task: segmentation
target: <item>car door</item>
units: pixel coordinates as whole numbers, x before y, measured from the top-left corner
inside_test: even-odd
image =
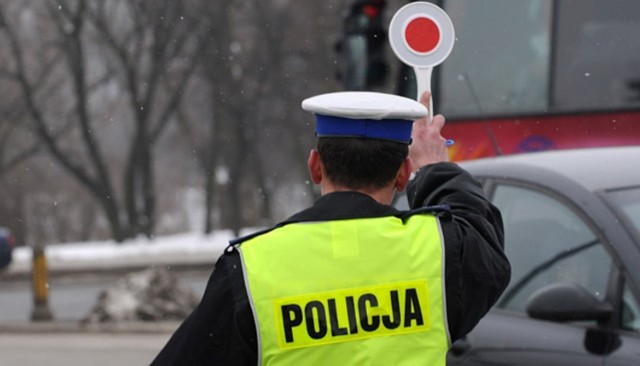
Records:
[[[619,319],[620,325],[618,330],[611,339],[614,348],[606,358],[605,362],[605,366],[615,366],[640,365],[640,303],[631,291],[628,283],[626,283],[622,292],[622,314]]]
[[[494,203],[501,209],[505,226],[505,249],[512,265],[512,278],[509,286],[495,307],[468,336],[453,345],[448,358],[449,365],[603,365],[606,355],[586,349],[600,343],[597,321],[566,322],[562,323],[532,319],[527,314],[527,306],[532,295],[549,285],[567,283],[585,289],[597,301],[606,302],[612,277],[613,261],[597,235],[577,209],[557,195],[542,188],[503,181],[496,184],[491,195]]]

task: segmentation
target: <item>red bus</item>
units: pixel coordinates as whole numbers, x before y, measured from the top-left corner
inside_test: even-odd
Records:
[[[448,117],[443,135],[456,141],[450,152],[453,160],[465,160],[488,156],[553,149],[640,144],[640,0],[481,0],[444,0],[435,2],[451,16],[456,32],[456,42],[450,57],[433,71],[432,88],[434,95],[434,111]],[[415,97],[412,73],[404,66],[403,76],[395,86],[399,94]],[[393,11],[390,0],[387,11]]]
[[[457,40],[450,57],[434,70],[438,73],[434,80],[435,112],[444,114],[449,119],[443,134],[457,141],[451,152],[453,160],[464,160],[486,156],[552,149],[640,144],[640,2],[636,0],[529,0],[523,1],[501,0],[445,0],[438,3],[449,14],[455,26]]]

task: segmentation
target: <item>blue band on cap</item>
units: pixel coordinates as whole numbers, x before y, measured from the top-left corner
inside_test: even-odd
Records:
[[[354,119],[339,117],[320,115],[316,115],[316,132],[318,137],[358,137],[388,140],[409,144],[411,140],[411,134],[413,121],[401,119],[385,119],[381,120],[365,119]]]

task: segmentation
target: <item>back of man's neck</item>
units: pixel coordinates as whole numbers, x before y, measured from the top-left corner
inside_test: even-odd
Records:
[[[326,185],[324,181],[321,185],[321,191],[322,195],[323,195],[335,192],[357,192],[368,195],[378,202],[387,205],[391,205],[393,197],[395,191],[392,186],[386,187],[379,189],[355,189],[346,187],[338,186],[331,184],[327,184]]]

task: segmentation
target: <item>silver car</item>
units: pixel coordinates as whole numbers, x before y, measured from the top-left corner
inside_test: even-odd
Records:
[[[480,180],[492,201],[502,210],[505,227],[505,250],[512,264],[512,280],[502,297],[490,312],[471,333],[454,344],[448,356],[448,365],[640,365],[640,147],[617,147],[611,148],[552,151],[475,160],[459,164]]]

